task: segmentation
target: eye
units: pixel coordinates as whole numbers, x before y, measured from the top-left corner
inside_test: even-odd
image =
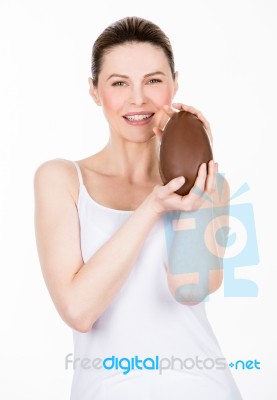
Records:
[[[153,84],[163,82],[159,79],[154,78],[150,80],[149,79],[148,83]]]
[[[126,83],[122,81],[118,81],[113,83],[112,82],[112,86],[118,86],[119,87],[127,85],[126,84]]]

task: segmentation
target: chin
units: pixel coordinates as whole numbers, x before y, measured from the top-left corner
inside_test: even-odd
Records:
[[[155,139],[155,134],[153,133],[146,135],[134,135],[130,137],[129,135],[128,139],[129,141],[135,143],[146,143],[150,141],[154,141],[152,140]]]

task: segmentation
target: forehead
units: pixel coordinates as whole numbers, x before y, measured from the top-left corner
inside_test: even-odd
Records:
[[[146,74],[155,71],[161,71],[165,73],[170,73],[170,68],[168,60],[162,48],[153,45],[149,43],[128,43],[116,46],[111,49],[104,55],[101,70],[102,75],[117,73],[131,76],[137,73]]]

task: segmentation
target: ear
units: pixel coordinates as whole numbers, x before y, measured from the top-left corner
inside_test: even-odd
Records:
[[[174,74],[174,94],[173,96],[174,98],[177,92],[179,87],[178,79],[179,77],[179,72],[176,71]]]
[[[89,93],[93,99],[94,101],[97,105],[101,106],[101,103],[99,99],[98,91],[96,86],[94,85],[93,80],[90,76],[88,79],[89,87]]]

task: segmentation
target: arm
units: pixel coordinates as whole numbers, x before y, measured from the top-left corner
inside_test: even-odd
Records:
[[[177,209],[180,205],[180,197],[173,192],[183,184],[183,180],[174,179],[165,186],[157,185],[122,227],[85,263],[82,258],[80,247],[79,221],[76,206],[77,179],[75,168],[68,162],[64,160],[52,160],[41,165],[36,172],[34,181],[35,197],[35,227],[38,252],[43,275],[51,297],[59,313],[65,322],[74,329],[83,332],[87,332],[112,301],[126,280],[149,231],[165,209]],[[123,247],[125,251],[117,251]]]
[[[226,237],[222,228],[228,227],[229,221],[229,200],[230,194],[229,185],[226,179],[218,173],[217,178],[217,184],[214,193],[209,195],[212,202],[207,200],[202,204],[200,208],[194,211],[185,211],[181,212],[177,219],[166,224],[168,229],[172,228],[172,240],[168,256],[168,268],[167,266],[169,288],[175,299],[182,304],[194,305],[202,301],[211,293],[217,290],[221,285],[223,278],[223,260],[226,243]],[[222,191],[218,189],[222,187]]]

